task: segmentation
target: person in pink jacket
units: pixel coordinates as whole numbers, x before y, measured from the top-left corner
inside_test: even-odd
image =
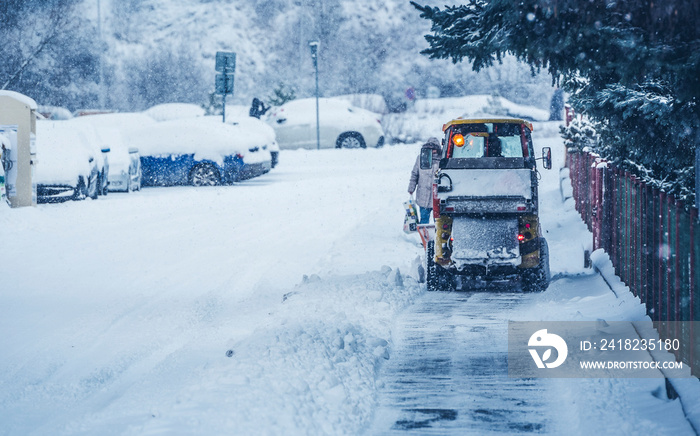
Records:
[[[422,149],[432,149],[432,167],[428,169],[420,169],[420,153],[417,158],[412,171],[408,188],[408,194],[416,193],[416,203],[419,207],[420,215],[420,224],[428,224],[432,207],[432,187],[434,176],[439,167],[439,161],[441,157],[441,146],[439,140],[432,136],[422,147]]]

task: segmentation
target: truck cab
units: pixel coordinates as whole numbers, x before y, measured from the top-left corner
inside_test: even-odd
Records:
[[[427,245],[427,276],[429,289],[434,290],[448,287],[455,275],[460,275],[486,279],[495,278],[520,278],[523,291],[541,291],[547,288],[549,280],[548,248],[539,224],[537,160],[543,160],[544,168],[551,169],[551,150],[544,147],[541,158],[536,158],[531,134],[533,129],[531,124],[522,119],[502,118],[496,119],[455,119],[444,125],[443,151],[433,185],[433,211],[435,222],[435,233]],[[421,156],[421,167],[431,158]]]

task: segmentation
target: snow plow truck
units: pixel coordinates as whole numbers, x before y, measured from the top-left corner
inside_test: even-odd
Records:
[[[550,281],[548,247],[540,227],[538,212],[538,174],[536,160],[542,160],[544,168],[551,169],[551,148],[542,148],[542,157],[535,158],[532,136],[533,126],[523,119],[500,118],[496,119],[455,119],[444,125],[443,150],[433,185],[433,209],[434,225],[418,225],[418,230],[426,250],[426,280],[429,291],[453,289],[457,277],[487,281],[495,279],[519,280],[524,292],[545,291]],[[433,159],[429,149],[420,155],[420,168],[431,168]]]

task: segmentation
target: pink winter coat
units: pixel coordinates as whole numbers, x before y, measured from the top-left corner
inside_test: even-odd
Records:
[[[432,209],[432,186],[435,173],[439,169],[440,151],[441,147],[437,138],[430,138],[421,148],[430,148],[433,150],[432,169],[420,169],[420,153],[417,158],[412,171],[408,188],[408,192],[412,195],[415,191],[416,197],[416,204],[421,207],[428,209]]]

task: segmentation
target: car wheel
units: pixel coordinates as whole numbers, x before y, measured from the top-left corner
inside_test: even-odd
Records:
[[[87,190],[84,179],[81,175],[80,177],[79,175],[77,184],[75,189],[74,194],[72,199],[76,201],[85,199],[87,195]]]
[[[106,196],[108,193],[108,182],[106,177],[103,171],[98,181],[98,186],[100,190],[100,195]]]
[[[95,177],[91,177],[88,181],[87,192],[86,196],[92,199],[97,199],[99,191],[99,175],[95,175]]]
[[[362,135],[356,132],[346,132],[339,136],[336,142],[336,148],[366,148],[366,144]]]
[[[199,164],[192,169],[190,173],[190,184],[194,186],[217,186],[220,182],[220,176],[219,172],[213,165],[209,164]]]

